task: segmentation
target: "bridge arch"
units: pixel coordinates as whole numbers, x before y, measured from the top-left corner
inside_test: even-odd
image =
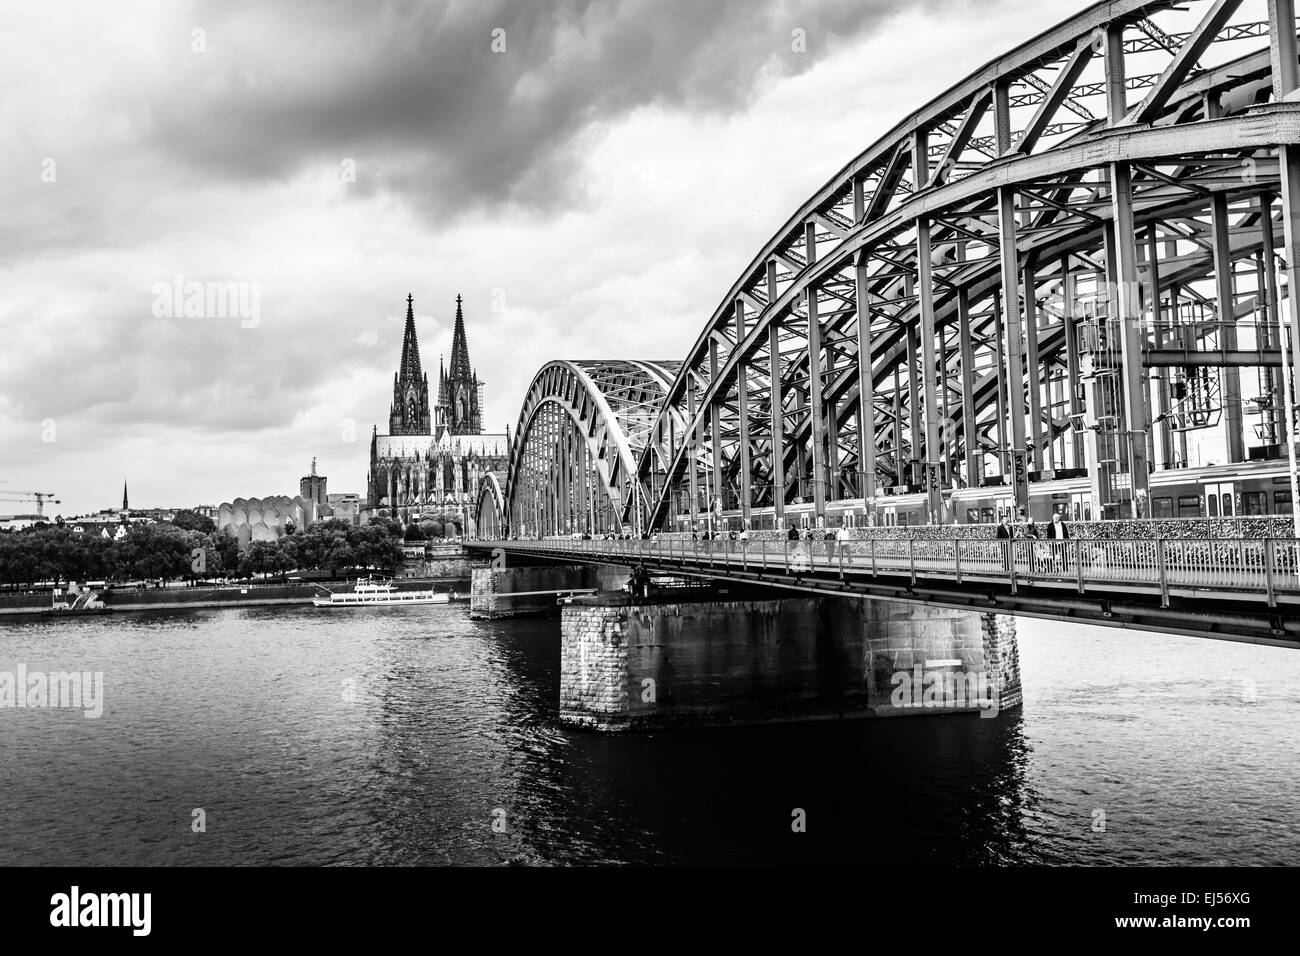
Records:
[[[659,407],[679,367],[676,362],[563,360],[546,363],[536,374],[526,394],[511,450],[503,506],[512,533],[520,535],[621,532],[630,528],[628,502],[636,498],[640,487],[635,479],[637,464],[662,416]]]
[[[487,472],[480,481],[478,499],[476,506],[475,536],[481,539],[494,540],[503,536],[507,526],[505,519],[506,512],[505,503],[505,496],[495,473]]]
[[[758,511],[779,526],[792,508],[823,516],[832,504],[855,509],[870,521],[885,500],[918,494],[926,521],[951,522],[954,494],[982,486],[1003,490],[1014,507],[1028,508],[1031,485],[1066,475],[1086,482],[1086,514],[1095,517],[1149,517],[1151,471],[1187,467],[1195,448],[1229,466],[1285,443],[1282,311],[1293,324],[1299,310],[1281,288],[1296,285],[1300,248],[1300,118],[1294,4],[1231,0],[1115,0],[1096,4],[991,62],[901,121],[839,171],[781,226],[722,297],[667,390],[636,458],[637,493],[621,495],[624,523],[638,515],[648,527],[682,527],[718,503],[745,518]],[[611,488],[622,487],[628,467],[621,448],[608,461]]]

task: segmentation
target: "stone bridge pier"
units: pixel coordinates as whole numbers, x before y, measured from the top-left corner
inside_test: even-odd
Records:
[[[475,569],[472,574],[470,601],[470,617],[476,619],[499,619],[554,614],[558,609],[558,599],[562,595],[595,590],[619,592],[631,574],[627,567],[604,565],[543,563],[535,565],[493,566]]]
[[[627,595],[605,593],[576,599],[562,611],[560,715],[563,723],[608,731],[898,715],[978,714],[991,717],[1022,702],[1014,617],[876,599],[834,597],[634,603]]]

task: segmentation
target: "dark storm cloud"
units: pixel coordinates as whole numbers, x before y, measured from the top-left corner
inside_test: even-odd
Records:
[[[839,0],[799,2],[621,0],[617,2],[489,0],[446,4],[399,2],[366,6],[325,0],[289,5],[215,1],[198,5],[193,22],[205,32],[206,53],[167,62],[173,80],[168,94],[155,100],[153,139],[208,174],[239,179],[275,179],[315,165],[338,166],[346,159],[356,160],[358,191],[394,190],[429,214],[507,203],[547,209],[571,197],[582,132],[638,107],[659,104],[722,113],[747,101],[763,76],[801,73],[831,49],[910,5],[900,0]],[[792,50],[795,29],[803,31],[806,53]],[[493,52],[494,37],[504,42],[505,52]]]

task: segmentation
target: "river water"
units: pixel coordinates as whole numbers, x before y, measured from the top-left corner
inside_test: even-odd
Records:
[[[0,864],[367,864],[810,863],[894,865],[995,864],[1294,864],[1300,853],[1300,655],[1286,650],[1032,620],[1019,621],[1025,707],[992,719],[951,715],[609,736],[565,729],[558,725],[559,621],[475,622],[455,605],[327,613],[308,608],[251,608],[127,614],[71,621],[0,624],[0,672],[103,672],[103,714],[94,720],[73,709],[0,708]],[[807,830],[793,833],[794,811],[802,809]]]

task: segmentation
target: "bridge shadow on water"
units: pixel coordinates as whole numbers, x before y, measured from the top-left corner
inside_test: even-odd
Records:
[[[516,794],[514,862],[580,862],[925,866],[1017,863],[1035,857],[1022,823],[1033,802],[1024,779],[1028,753],[1018,710],[990,718],[965,714],[807,722],[646,733],[606,734],[562,728],[558,719],[558,624],[530,626],[526,639],[512,627],[492,640],[493,652],[512,691],[501,717],[532,743],[509,748],[510,777],[524,785]]]

